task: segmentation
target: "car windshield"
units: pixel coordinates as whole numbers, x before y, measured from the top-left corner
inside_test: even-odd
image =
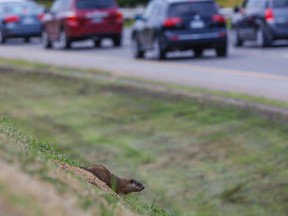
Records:
[[[110,8],[115,6],[115,1],[113,0],[77,0],[76,5],[77,9],[95,9]]]
[[[169,11],[168,13],[170,17],[178,17],[193,16],[197,14],[203,17],[208,16],[210,16],[217,13],[217,7],[215,3],[210,1],[208,2],[188,2],[172,4],[169,9]]]
[[[265,8],[267,5],[267,1],[265,0],[249,0],[246,6],[248,10],[249,9],[253,9],[252,10],[256,9],[256,10]]]
[[[288,6],[288,0],[274,0],[273,5],[274,8],[283,8],[283,7],[287,8]]]
[[[44,8],[32,2],[22,2],[24,3],[14,2],[8,3],[4,2],[6,3],[0,3],[0,11],[2,14],[6,14],[29,15],[38,14],[44,11]]]

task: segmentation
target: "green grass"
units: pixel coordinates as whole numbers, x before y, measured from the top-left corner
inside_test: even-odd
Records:
[[[13,70],[21,67],[22,71],[47,72],[60,75],[77,77],[82,76],[90,80],[92,75],[94,79],[102,79],[106,80],[108,79],[112,80],[117,79],[117,82],[124,83],[133,84],[137,86],[160,86],[171,92],[179,92],[186,94],[201,94],[204,99],[207,95],[211,96],[222,97],[231,99],[240,100],[246,102],[256,103],[275,107],[287,109],[288,107],[288,102],[279,101],[261,97],[257,97],[243,94],[239,93],[223,91],[219,91],[196,87],[186,86],[181,86],[174,84],[153,81],[149,81],[139,78],[135,78],[122,76],[118,77],[117,76],[106,71],[91,69],[78,69],[66,67],[58,67],[41,63],[38,63],[21,60],[0,58],[0,67],[4,68],[8,68]]]
[[[239,5],[244,1],[242,0],[216,0],[217,3],[222,7],[233,7]]]
[[[285,215],[288,211],[287,203],[288,195],[287,179],[288,175],[287,168],[288,126],[284,123],[271,122],[252,113],[227,106],[197,102],[185,97],[175,96],[135,87],[115,81],[76,79],[42,73],[10,73],[0,72],[0,115],[9,117],[15,125],[25,133],[32,134],[43,141],[39,145],[35,141],[35,145],[45,156],[49,152],[55,152],[48,157],[57,158],[72,163],[84,165],[102,163],[119,175],[134,177],[146,185],[145,192],[127,198],[127,203],[144,215],[166,215],[164,211],[156,206],[163,208],[172,215],[196,216],[201,215],[209,216],[222,215]],[[50,143],[49,147],[43,143]]]
[[[64,180],[62,175],[62,179],[56,174],[51,174],[51,170],[56,169],[53,165],[55,160],[63,162],[73,166],[81,166],[77,163],[58,151],[47,143],[22,133],[7,117],[2,117],[0,120],[0,135],[4,135],[8,139],[3,141],[3,137],[0,136],[0,151],[5,152],[4,160],[8,161],[11,163],[16,162],[21,164],[21,169],[25,171],[29,174],[51,184],[61,194],[66,194],[73,192],[73,196],[78,199],[78,206],[86,210],[97,207],[96,209],[100,209],[101,216],[113,215],[117,215],[116,210],[119,206],[120,200],[117,199],[106,194],[105,195],[98,192],[98,196],[102,197],[109,202],[109,206],[104,206],[99,203],[95,202],[95,196],[85,193],[85,195],[79,192],[84,189],[77,185],[78,189],[75,194],[75,188],[71,185],[68,183],[73,183],[75,187],[75,183],[69,182],[69,178]],[[6,185],[2,185],[0,180],[0,195],[9,201],[12,206],[11,211],[20,210],[31,215],[42,215],[48,212],[43,212],[37,201],[32,199],[22,191],[14,192],[8,189]],[[141,200],[135,196],[127,196],[126,205],[143,215],[168,216],[168,214],[164,210],[157,207],[146,204]],[[81,180],[81,186],[89,184]],[[84,187],[85,190],[89,189]]]
[[[67,163],[71,165],[77,166],[77,163],[58,151],[47,143],[33,137],[22,132],[6,117],[2,117],[0,120],[0,147],[1,159],[15,165],[19,166],[20,170],[28,174],[36,180],[48,183],[53,187],[47,188],[47,190],[51,190],[53,188],[57,191],[58,195],[62,197],[63,206],[67,205],[65,197],[72,197],[78,201],[78,207],[84,211],[90,210],[88,211],[98,214],[99,210],[101,216],[107,216],[105,212],[110,211],[111,215],[115,215],[115,206],[123,205],[121,201],[113,197],[107,197],[95,187],[91,187],[88,183],[81,179],[74,176],[73,181],[70,174],[63,172],[60,174],[54,161],[57,160]],[[29,189],[25,190],[17,190],[17,185],[16,185],[9,189],[8,182],[0,182],[0,197],[4,198],[9,205],[7,207],[11,212],[18,211],[26,214],[24,215],[51,215],[43,206],[44,204],[34,196],[30,194]],[[53,213],[57,215],[67,215],[60,209],[53,209]],[[49,202],[50,197],[46,195],[46,201]],[[48,187],[44,183],[42,187]],[[34,185],[33,181],[28,184]],[[37,187],[32,189],[37,191]],[[43,188],[43,193],[46,190]]]

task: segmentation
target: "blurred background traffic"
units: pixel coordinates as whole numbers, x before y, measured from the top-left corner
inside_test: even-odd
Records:
[[[146,51],[153,51],[155,58],[164,59],[169,51],[192,50],[195,57],[201,57],[205,49],[215,49],[219,58],[228,56],[229,41],[237,47],[243,46],[246,41],[253,41],[257,47],[265,47],[272,46],[274,41],[288,39],[288,0],[246,0],[232,8],[224,8],[217,2],[207,0],[194,1],[156,0],[147,2],[143,1],[119,1],[122,6],[139,6],[135,8],[120,8],[118,3],[113,0],[62,0],[37,2],[26,0],[0,0],[0,43],[4,44],[10,38],[22,38],[26,42],[35,37],[41,38],[42,45],[45,49],[56,47],[63,49],[69,49],[74,41],[92,40],[95,47],[101,47],[103,39],[111,39],[115,48],[123,45],[123,40],[129,40],[134,58],[144,58]],[[123,29],[130,29],[129,34],[123,34]]]

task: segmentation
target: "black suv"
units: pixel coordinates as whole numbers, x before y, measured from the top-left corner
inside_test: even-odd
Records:
[[[242,46],[245,40],[254,40],[259,47],[263,47],[270,46],[274,40],[281,39],[288,39],[288,0],[246,0],[240,8],[235,7],[235,11],[239,16],[239,17],[234,25],[236,29],[236,33],[235,46]]]
[[[136,17],[136,21],[132,29],[132,45],[133,53],[135,58],[143,58],[146,50],[153,50],[157,59],[165,59],[167,51],[180,50],[193,50],[196,57],[202,56],[203,50],[207,48],[212,48],[216,49],[217,55],[222,57],[227,55],[227,34],[225,18],[219,14],[219,9],[215,2],[211,0],[152,0],[148,5],[143,16]]]

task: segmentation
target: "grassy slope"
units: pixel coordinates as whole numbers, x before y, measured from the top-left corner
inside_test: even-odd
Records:
[[[1,214],[6,215],[27,215],[31,216],[35,215],[51,215],[51,210],[55,216],[62,215],[97,215],[101,216],[114,215],[118,215],[116,212],[126,215],[134,216],[135,214],[125,209],[119,200],[108,197],[95,188],[83,180],[59,169],[53,162],[52,158],[62,160],[72,163],[74,161],[67,161],[67,158],[62,155],[52,151],[48,144],[24,135],[15,130],[8,120],[2,118],[0,121],[0,167],[1,171],[0,178],[0,200]]]
[[[47,141],[74,160],[81,164],[103,163],[119,175],[132,176],[144,182],[147,188],[143,195],[149,203],[159,205],[176,215],[285,215],[288,210],[286,203],[288,198],[287,177],[287,126],[273,123],[246,112],[227,107],[213,107],[183,98],[158,94],[115,82],[93,81],[66,78],[44,74],[21,74],[0,72],[0,115],[6,115],[27,132]],[[135,204],[133,197],[126,200]]]

